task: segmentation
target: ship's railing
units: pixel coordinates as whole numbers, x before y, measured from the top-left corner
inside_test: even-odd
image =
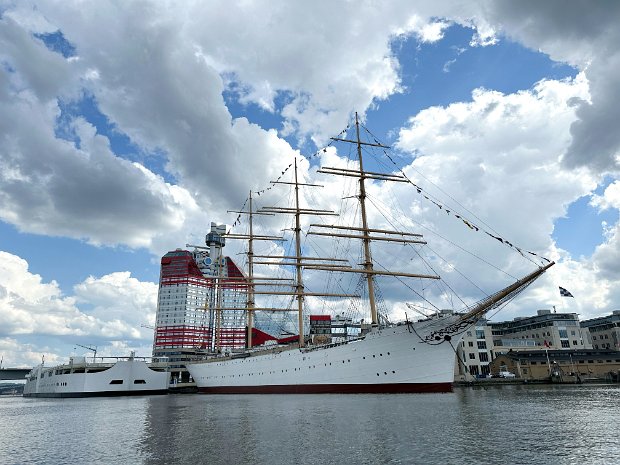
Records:
[[[303,353],[311,352],[339,346],[363,340],[367,336],[362,336],[342,341],[326,344],[307,346],[301,349],[300,350],[296,342],[288,345],[276,345],[265,347],[255,348],[247,351],[234,353],[234,352],[206,354],[200,361],[203,362],[215,362],[225,360],[246,358],[261,355],[275,354],[287,351],[298,349]]]
[[[86,365],[95,367],[98,366],[110,366],[120,361],[140,361],[151,364],[167,363],[168,359],[167,357],[128,356],[98,356],[96,357],[71,357],[68,363],[63,364],[63,366],[82,366]]]
[[[308,346],[301,350],[301,351],[305,353],[339,346],[359,341],[365,339],[365,336],[361,336],[359,337],[351,338],[343,341],[333,342],[333,343],[317,345],[312,346]]]

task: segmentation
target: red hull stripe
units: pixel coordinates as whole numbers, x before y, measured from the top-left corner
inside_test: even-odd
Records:
[[[199,392],[207,394],[323,394],[352,394],[375,393],[441,393],[452,392],[452,383],[406,383],[384,384],[321,384],[299,385],[279,385],[257,386],[234,386],[198,387]]]

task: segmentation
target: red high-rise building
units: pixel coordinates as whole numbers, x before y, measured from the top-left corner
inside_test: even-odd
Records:
[[[209,268],[198,266],[201,260],[203,264],[210,259],[205,252],[193,252],[177,249],[162,256],[153,353],[154,357],[180,355],[180,353],[195,349],[212,350],[217,346],[221,348],[241,348],[245,346],[245,336],[246,318],[244,310],[226,310],[232,308],[245,308],[247,297],[247,284],[243,279],[244,275],[229,257],[222,257],[223,266],[222,275],[219,280],[222,301],[217,306],[215,291],[216,279],[208,273]],[[219,333],[216,327],[217,317],[220,317]],[[218,312],[217,307],[227,309]]]
[[[171,361],[187,360],[187,356],[198,351],[224,350],[244,347],[246,343],[246,323],[247,283],[243,273],[230,257],[222,256],[222,249],[225,243],[223,235],[225,231],[224,227],[212,224],[212,229],[206,239],[209,249],[202,248],[192,251],[180,249],[166,253],[161,260],[161,265],[156,323],[153,348],[153,357],[167,356]]]

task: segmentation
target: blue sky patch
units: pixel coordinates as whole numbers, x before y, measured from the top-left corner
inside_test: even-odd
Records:
[[[66,58],[68,58],[76,55],[76,50],[75,46],[68,41],[63,35],[62,31],[59,30],[52,33],[46,33],[34,34],[34,36],[42,40],[48,49],[52,51],[60,54]]]

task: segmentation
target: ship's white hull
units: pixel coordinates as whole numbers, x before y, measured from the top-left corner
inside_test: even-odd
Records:
[[[268,353],[241,358],[221,358],[186,365],[188,370],[197,384],[199,391],[206,393],[376,393],[451,392],[454,375],[455,349],[462,336],[452,336],[451,341],[443,341],[443,336],[437,336],[441,339],[423,342],[420,337],[456,321],[456,315],[437,320],[373,330],[362,339],[342,344],[313,349],[273,350]]]
[[[110,364],[74,364],[51,367],[37,366],[27,375],[23,395],[27,397],[78,397],[128,395],[159,394],[167,393],[169,378],[169,372],[151,370],[145,362],[136,360],[125,360]]]

